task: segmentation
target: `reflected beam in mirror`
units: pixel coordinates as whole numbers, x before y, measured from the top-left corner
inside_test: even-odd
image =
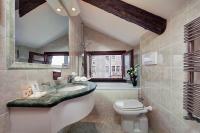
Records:
[[[18,0],[19,2],[18,1],[19,5],[19,13],[20,17],[24,16],[25,15],[34,9],[43,4],[47,1],[45,0]]]

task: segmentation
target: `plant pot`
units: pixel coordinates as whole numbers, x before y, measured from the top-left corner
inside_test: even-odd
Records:
[[[132,80],[132,83],[134,87],[137,86],[137,80]]]
[[[131,78],[132,82],[132,83],[134,87],[137,86],[137,76],[134,76]]]

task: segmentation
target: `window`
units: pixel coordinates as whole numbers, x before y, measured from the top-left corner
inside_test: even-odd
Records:
[[[91,69],[92,67],[91,73],[91,77],[94,78],[122,78],[122,73],[120,69],[119,68],[120,68],[122,64],[121,55],[110,55],[112,56],[108,55],[104,56],[105,55],[94,55],[93,57],[92,55],[92,60]],[[94,71],[93,69],[95,66],[96,70]],[[117,69],[118,67],[118,70],[115,69]]]
[[[114,74],[115,70],[115,66],[112,66],[112,71]]]
[[[106,73],[109,73],[109,66],[104,66],[106,67],[105,70],[106,68]]]
[[[29,57],[28,62],[30,63],[34,63],[49,64],[59,66],[65,66],[69,65],[69,60],[70,60],[69,56],[69,52],[44,52],[44,54],[33,52],[29,52]]]
[[[64,63],[64,56],[54,56],[52,57],[52,61],[51,65],[57,65],[62,66]]]
[[[83,73],[87,74],[87,77],[90,77],[92,81],[125,81],[124,77],[125,73],[125,69],[124,64],[125,64],[124,60],[124,56],[126,53],[126,51],[92,51],[90,52],[86,52],[85,56],[86,54],[85,61],[87,62],[85,67],[84,65],[84,68],[85,72]]]
[[[49,64],[59,66],[67,66],[69,63],[69,56],[49,56],[48,60]]]
[[[119,73],[120,71],[120,66],[116,66],[116,72]]]
[[[106,60],[109,61],[110,59],[110,57],[109,56],[105,56]]]
[[[45,57],[45,61],[47,65],[48,64],[59,66],[65,66],[69,65],[70,58],[69,57],[69,53],[67,52],[44,52]]]
[[[112,60],[115,60],[115,55],[112,55]]]

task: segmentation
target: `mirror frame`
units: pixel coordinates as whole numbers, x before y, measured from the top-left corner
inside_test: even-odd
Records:
[[[66,66],[54,66],[46,64],[28,63],[20,62],[16,62],[15,59],[15,0],[6,0],[6,15],[5,19],[6,23],[6,42],[5,41],[6,47],[6,64],[8,69],[69,69],[71,68],[71,64],[72,58],[70,50],[71,50],[70,43],[69,41],[69,56],[70,60],[68,65]],[[68,30],[70,31],[69,28]],[[69,18],[70,20],[70,17]]]

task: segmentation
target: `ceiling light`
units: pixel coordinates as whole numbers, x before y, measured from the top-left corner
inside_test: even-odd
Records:
[[[77,9],[73,7],[72,10],[73,11],[75,12],[76,10]]]
[[[61,12],[61,9],[59,8],[55,9],[59,12]]]

